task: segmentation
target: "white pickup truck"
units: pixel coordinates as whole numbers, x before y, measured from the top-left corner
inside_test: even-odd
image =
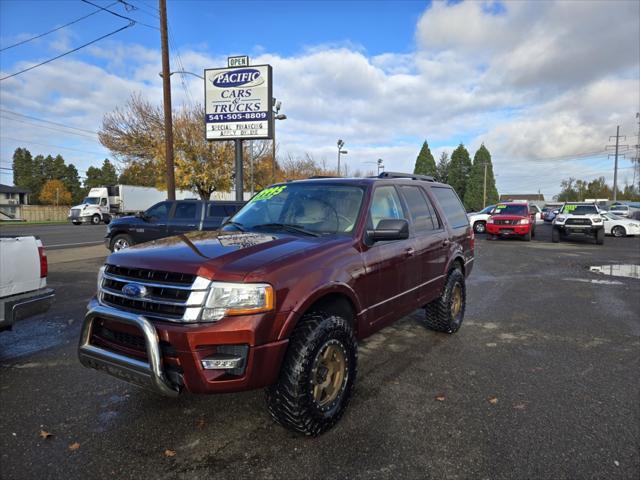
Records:
[[[0,236],[0,331],[10,329],[15,322],[30,316],[47,311],[54,299],[55,293],[53,289],[47,287],[48,262],[44,248],[40,240],[33,236]]]

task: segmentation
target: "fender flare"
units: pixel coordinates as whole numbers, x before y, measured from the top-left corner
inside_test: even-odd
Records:
[[[362,310],[362,306],[360,301],[354,290],[348,284],[341,282],[332,282],[316,289],[310,294],[293,309],[289,313],[279,333],[278,340],[286,339],[290,336],[301,317],[308,311],[311,306],[324,297],[333,294],[338,294],[346,297],[354,308],[354,327],[357,328],[358,316]]]

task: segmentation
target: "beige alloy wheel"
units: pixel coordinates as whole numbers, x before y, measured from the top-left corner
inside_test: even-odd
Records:
[[[347,371],[347,359],[345,350],[342,344],[336,340],[330,340],[323,345],[315,359],[311,375],[312,393],[314,401],[321,409],[325,410],[333,406],[340,396],[346,383]]]
[[[460,284],[456,283],[452,291],[451,298],[452,298],[451,303],[451,314],[452,320],[456,318],[460,312],[462,307],[462,289]]]

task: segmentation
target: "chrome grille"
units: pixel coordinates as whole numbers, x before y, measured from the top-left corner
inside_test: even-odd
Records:
[[[74,208],[75,209],[71,209],[71,216],[72,218],[76,218],[80,217],[80,209]]]
[[[518,224],[518,220],[503,220],[498,219],[494,220],[494,223],[498,225],[514,225]]]
[[[205,301],[210,281],[196,275],[125,267],[113,265],[106,265],[103,274],[99,292],[99,299],[102,304],[114,307],[119,309],[153,318],[170,321],[198,321],[201,309]],[[134,284],[143,288],[145,294],[137,296],[126,295],[123,291],[123,287],[130,284]]]

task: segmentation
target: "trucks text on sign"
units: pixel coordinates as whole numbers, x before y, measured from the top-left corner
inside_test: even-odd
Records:
[[[209,69],[205,70],[205,111],[206,140],[220,140],[266,138],[271,138],[272,92],[272,71],[270,65],[259,65],[235,68]]]

